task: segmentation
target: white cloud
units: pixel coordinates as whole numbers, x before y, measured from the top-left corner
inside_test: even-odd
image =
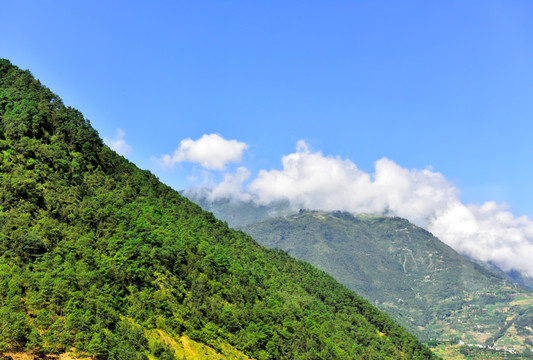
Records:
[[[124,138],[126,134],[122,129],[118,128],[116,130],[116,135],[114,139],[104,138],[104,143],[110,147],[113,150],[119,154],[123,156],[127,155],[132,151],[132,147],[128,144],[125,142]]]
[[[227,140],[216,134],[204,134],[201,138],[195,141],[189,138],[182,140],[178,149],[176,149],[172,155],[165,154],[159,159],[155,159],[158,163],[166,167],[173,167],[176,163],[187,162],[198,163],[203,167],[210,170],[225,170],[227,163],[232,162],[240,162],[242,158],[242,152],[248,147],[247,144],[233,140]]]
[[[526,216],[516,217],[508,211],[506,206],[489,201],[479,205],[464,205],[457,200],[431,222],[429,229],[450,246],[460,252],[480,260],[493,262],[506,271],[517,270],[529,276],[533,276],[533,222]]]
[[[379,214],[386,213],[406,218],[414,223],[427,229],[453,248],[476,259],[494,262],[505,270],[517,270],[529,276],[533,276],[533,222],[527,217],[514,217],[505,206],[490,202],[478,205],[465,205],[459,201],[459,190],[441,174],[427,169],[421,170],[403,168],[387,158],[376,161],[373,175],[362,171],[350,160],[337,157],[325,156],[320,152],[311,152],[305,142],[299,141],[296,152],[282,157],[282,170],[261,170],[247,188],[248,196],[242,189],[242,182],[250,176],[246,169],[226,177],[222,182],[212,188],[210,197],[236,196],[240,199],[254,199],[262,205],[278,200],[288,200],[294,207],[327,210],[338,210]]]
[[[358,169],[353,162],[335,157],[324,156],[321,152],[311,152],[305,143],[300,140],[296,152],[282,158],[283,170],[262,170],[250,185],[249,190],[255,194],[261,203],[268,203],[275,200],[286,199],[297,206],[315,209],[330,210],[342,210],[356,212],[381,213],[388,211],[407,218],[416,223],[426,225],[428,217],[432,209],[444,206],[451,198],[455,198],[458,192],[442,175],[428,170],[410,170],[402,168],[390,160],[384,158],[376,162],[376,172],[372,175]]]
[[[239,167],[235,173],[228,173],[224,174],[223,179],[220,183],[214,184],[210,187],[206,187],[205,181],[203,186],[185,190],[186,194],[197,193],[201,196],[206,196],[209,201],[214,201],[223,198],[230,198],[230,200],[247,202],[252,200],[252,195],[248,192],[243,190],[243,182],[249,178],[251,174],[249,170],[245,167]]]
[[[256,179],[249,185],[249,190],[257,195],[259,202],[263,204],[282,199],[287,199],[296,206],[312,208],[319,208],[325,210],[347,210],[348,204],[345,194],[350,194],[351,199],[358,199],[359,207],[364,207],[364,191],[360,191],[368,186],[370,179],[369,175],[357,169],[356,165],[348,160],[342,160],[338,158],[324,157],[320,152],[312,153],[304,142],[299,140],[296,152],[283,157],[282,160],[283,170],[261,170]]]

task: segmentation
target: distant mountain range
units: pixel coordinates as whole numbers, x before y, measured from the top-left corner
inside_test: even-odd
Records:
[[[462,256],[428,232],[400,218],[368,215],[354,215],[343,212],[328,212],[301,210],[296,214],[278,217],[271,217],[273,213],[291,212],[288,207],[278,203],[271,209],[267,206],[258,207],[251,203],[236,203],[226,199],[214,201],[193,197],[200,205],[213,212],[220,218],[250,234],[254,239],[270,248],[282,249],[298,259],[307,261],[330,274],[346,286],[388,313],[423,340],[462,342],[466,344],[493,345],[528,353],[533,349],[533,294],[528,290],[517,285],[512,278],[494,266],[474,262]]]

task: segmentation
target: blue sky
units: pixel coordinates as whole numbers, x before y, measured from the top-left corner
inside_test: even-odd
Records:
[[[463,204],[491,202],[508,204],[514,216],[533,215],[533,142],[529,140],[533,131],[533,3],[529,1],[246,1],[54,1],[2,0],[0,16],[0,55],[23,69],[28,69],[69,105],[81,111],[105,139],[112,140],[120,128],[125,142],[132,148],[126,156],[141,168],[149,169],[175,189],[191,187],[207,176],[213,184],[242,166],[250,173],[243,185],[251,184],[261,171],[282,170],[281,157],[297,153],[297,141],[304,140],[309,151],[355,164],[359,170],[375,175],[375,163],[383,157],[414,173],[427,169],[442,175],[459,193]],[[181,161],[166,169],[156,163],[164,154],[171,155],[184,139],[195,141],[210,133],[243,144],[240,161],[226,164],[223,170],[207,169],[198,162]]]

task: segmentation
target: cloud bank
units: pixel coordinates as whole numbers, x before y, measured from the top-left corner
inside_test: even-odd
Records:
[[[231,200],[247,202],[255,200],[249,192],[243,191],[242,187],[242,183],[250,177],[251,173],[246,167],[239,167],[235,173],[225,173],[223,179],[219,184],[214,185],[207,193],[207,200],[212,201],[222,198],[230,198]]]
[[[116,135],[114,139],[104,138],[104,143],[110,147],[113,150],[119,154],[123,156],[130,154],[132,150],[131,146],[127,144],[124,138],[126,134],[122,129],[118,128],[116,130]]]
[[[430,170],[405,169],[386,158],[377,160],[373,174],[362,171],[351,160],[323,155],[320,151],[311,152],[305,142],[299,141],[295,152],[282,158],[282,169],[261,170],[244,190],[242,184],[251,174],[244,166],[234,174],[226,174],[223,181],[212,188],[209,196],[211,200],[223,197],[230,197],[242,200],[253,200],[260,204],[268,204],[277,200],[287,200],[296,208],[303,208],[327,210],[341,210],[357,213],[388,214],[405,218],[429,231],[456,250],[475,259],[494,263],[506,271],[516,270],[529,277],[533,275],[533,222],[527,217],[515,217],[504,205],[488,202],[481,204],[462,204],[459,198],[459,190],[441,174]]]
[[[155,161],[167,168],[172,168],[176,163],[187,162],[196,163],[209,170],[226,170],[226,165],[230,162],[240,162],[242,158],[242,153],[248,146],[244,143],[233,140],[227,140],[216,134],[204,134],[199,140],[193,140],[188,138],[181,141],[179,146],[172,155],[165,154]]]

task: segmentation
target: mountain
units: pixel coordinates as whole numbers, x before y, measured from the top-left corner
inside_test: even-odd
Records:
[[[198,189],[183,191],[180,193],[207,211],[212,212],[214,216],[227,222],[229,226],[237,228],[263,220],[275,217],[289,215],[295,213],[288,201],[279,201],[271,203],[267,205],[259,205],[252,201],[245,201],[235,200],[231,198],[224,198],[210,199],[209,193],[207,189],[202,188]]]
[[[533,343],[533,294],[529,291],[516,287],[509,278],[466,259],[425,230],[410,223],[405,219],[382,216],[360,215],[356,216],[343,212],[302,211],[298,214],[270,219],[247,225],[241,228],[259,242],[271,248],[281,249],[301,260],[307,261],[326,272],[386,312],[426,342],[432,339],[462,341],[468,344],[493,345],[530,353]]]
[[[533,281],[530,277],[515,270],[511,270],[506,272],[496,265],[491,262],[484,262],[465,255],[464,255],[466,259],[475,263],[481,266],[494,273],[499,275],[504,278],[507,279],[518,286],[525,288],[533,292]]]
[[[195,203],[199,205],[205,210],[212,212],[216,217],[225,221],[232,227],[239,228],[264,220],[276,217],[291,215],[299,212],[287,201],[280,200],[266,205],[260,205],[251,200],[247,201],[236,200],[231,198],[226,197],[211,199],[209,189],[200,188],[181,192],[182,194]],[[463,255],[469,260],[485,268],[491,272],[496,273],[508,280],[520,286],[533,291],[533,280],[525,275],[513,270],[506,272],[494,264],[479,261],[470,257]]]
[[[280,251],[267,249],[242,232],[233,230],[215,217],[108,148],[80,112],[64,105],[60,98],[33,78],[29,71],[22,71],[6,60],[0,62],[0,354],[29,353],[39,357],[68,353],[74,356],[101,359],[217,359],[221,358],[288,359],[430,359],[436,357],[411,334],[325,273]]]

